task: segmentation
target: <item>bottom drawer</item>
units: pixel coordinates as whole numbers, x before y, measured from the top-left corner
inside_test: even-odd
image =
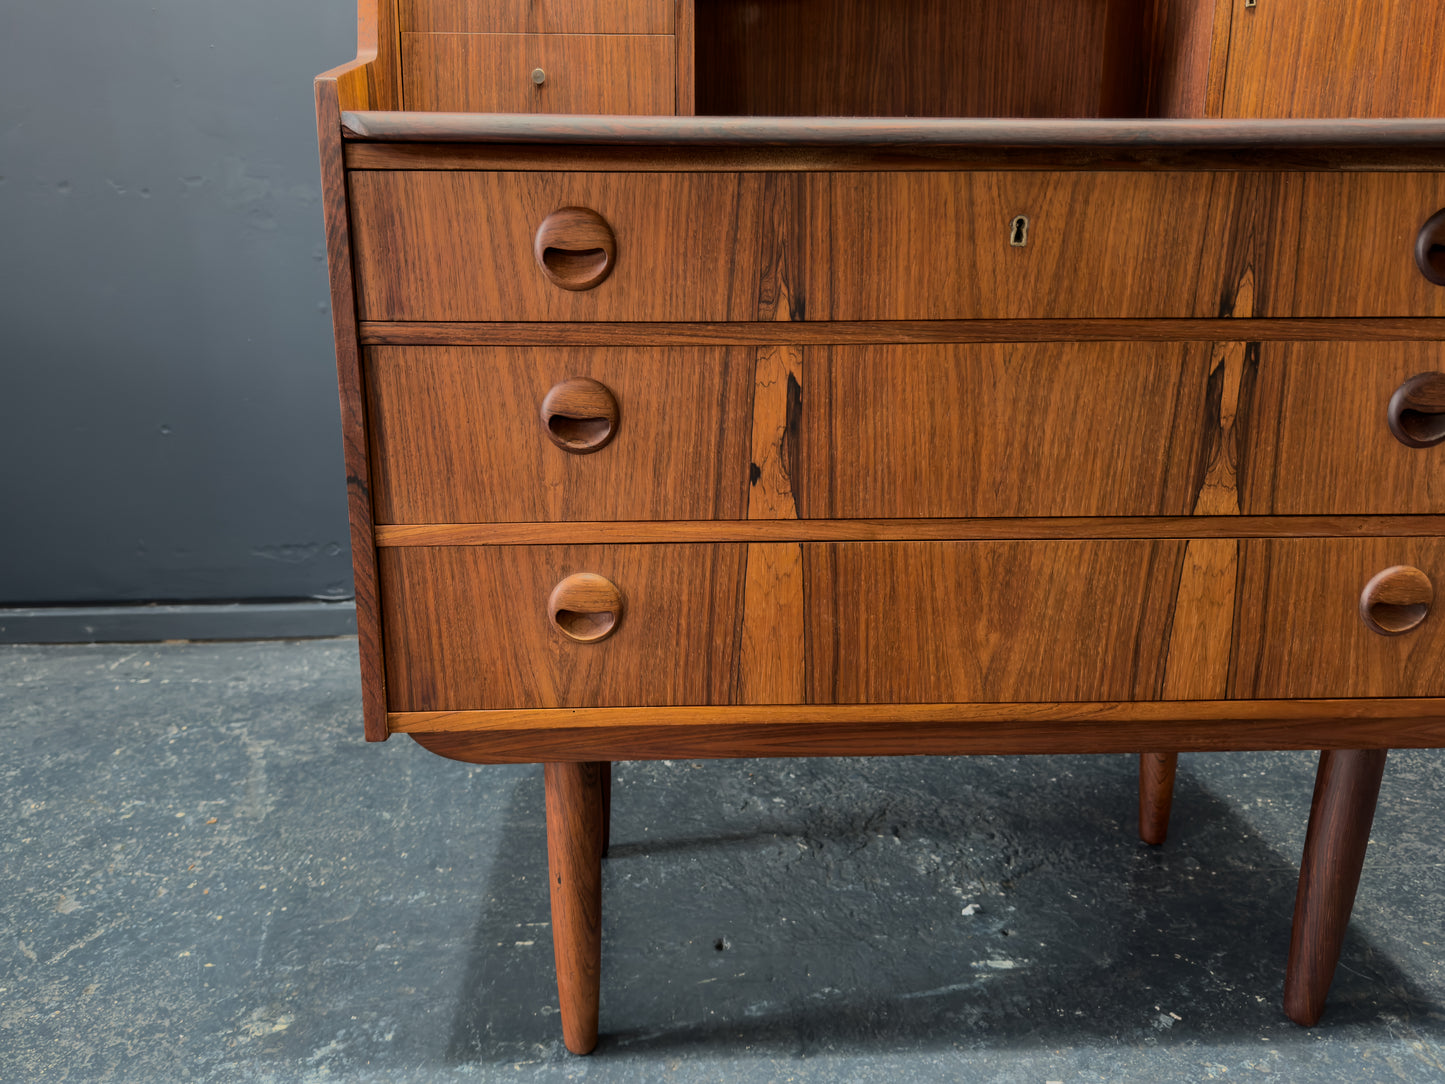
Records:
[[[1356,539],[1184,539],[418,547],[382,549],[379,560],[389,708],[394,711],[747,704],[894,704],[1445,696],[1445,622],[1429,615],[1428,595],[1445,579],[1445,539],[1360,538]],[[1372,605],[1362,613],[1361,594],[1380,573],[1395,566],[1409,568],[1377,583]]]

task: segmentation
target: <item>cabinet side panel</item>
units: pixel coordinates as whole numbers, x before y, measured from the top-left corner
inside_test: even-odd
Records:
[[[381,649],[381,634],[367,441],[366,407],[358,338],[345,174],[343,165],[336,81],[322,78],[316,82],[318,136],[345,463],[361,670],[364,725],[367,740],[384,740],[387,736],[385,677]]]

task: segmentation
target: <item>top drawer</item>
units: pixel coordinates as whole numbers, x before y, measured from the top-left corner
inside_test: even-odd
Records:
[[[1426,221],[1445,206],[1445,173],[1282,174],[1182,172],[577,173],[356,171],[350,177],[360,317],[367,320],[672,320],[1075,318],[1263,316],[1364,317],[1445,315],[1445,287],[1429,282],[1416,263],[1417,240]]]

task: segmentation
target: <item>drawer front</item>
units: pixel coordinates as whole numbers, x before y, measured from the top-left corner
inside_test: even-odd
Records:
[[[1264,316],[1315,317],[1445,315],[1445,287],[1428,281],[1415,262],[1416,240],[1425,222],[1445,205],[1445,174],[1251,174],[1180,172],[918,172],[810,174],[359,172],[350,175],[360,315],[368,320],[673,320],[1073,318]],[[566,266],[543,266],[550,260],[585,262],[600,249],[593,238],[538,243],[539,232],[564,208],[585,208],[599,219],[613,246],[606,276],[565,286]]]
[[[674,0],[398,0],[398,19],[403,31],[446,33],[620,34],[672,34],[674,27]]]
[[[366,359],[375,520],[379,523],[444,523],[599,520],[735,519],[746,516],[754,351],[737,348],[394,348],[369,348]]]
[[[1245,419],[1239,474],[1241,510],[1246,514],[1437,514],[1445,512],[1445,342],[1265,342],[1250,350],[1243,367],[1240,415]],[[1416,444],[1406,444],[1391,430],[1402,423]]]
[[[1445,695],[1445,595],[1445,539],[1298,539],[1244,540],[1239,545],[1239,571],[1234,646],[1230,663],[1230,695],[1237,698],[1434,697]],[[1393,636],[1370,630],[1361,614],[1361,594],[1372,579],[1387,569],[1403,566],[1420,570],[1433,588],[1435,599],[1417,626]],[[1403,623],[1418,615],[1396,613],[1396,622]]]
[[[519,708],[757,704],[1065,703],[1164,700],[1440,697],[1445,694],[1445,594],[1445,539],[1357,538],[1351,539],[1077,540],[686,545],[414,547],[382,549],[378,556],[390,711]]]
[[[403,33],[402,42],[404,99],[409,110],[471,112],[672,115],[676,110],[675,41],[671,36],[611,34],[505,34]],[[533,75],[542,72],[540,84]]]
[[[716,320],[750,309],[744,300],[761,278],[755,229],[765,204],[766,176],[758,174],[652,174],[508,173],[375,171],[349,174],[359,316],[369,320]],[[559,287],[535,253],[537,233],[559,208],[584,207],[597,213],[615,238],[615,263],[600,284],[587,290]],[[592,240],[579,240],[578,254],[590,250]]]
[[[681,545],[673,546],[501,546],[383,549],[378,552],[389,710],[396,711],[729,703],[737,673],[745,547],[736,545]],[[556,622],[548,602],[563,582],[585,573],[602,577],[622,594],[620,609],[599,611],[596,599],[565,603]],[[590,636],[599,626],[586,615],[612,611],[616,623],[610,635],[596,642],[573,641],[561,628]]]
[[[1163,677],[1171,611],[1184,550],[1182,540],[1116,541],[839,543],[804,545],[806,696],[814,703],[889,703],[1130,700],[1156,698]]]
[[[1418,374],[1434,372],[1434,428],[1445,434],[1445,346],[1415,342],[1271,342],[1257,343],[1088,342],[805,347],[801,363],[801,470],[791,483],[803,518],[926,518],[1024,516],[1431,514],[1445,512],[1445,441],[1432,447],[1407,446],[1392,435],[1388,417],[1395,392]]]

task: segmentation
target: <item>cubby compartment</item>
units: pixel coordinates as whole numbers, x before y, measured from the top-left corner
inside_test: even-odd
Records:
[[[955,0],[696,0],[696,112],[710,115],[1124,118],[1203,115],[1214,5],[1210,0],[1023,0],[1012,3],[960,3]]]

